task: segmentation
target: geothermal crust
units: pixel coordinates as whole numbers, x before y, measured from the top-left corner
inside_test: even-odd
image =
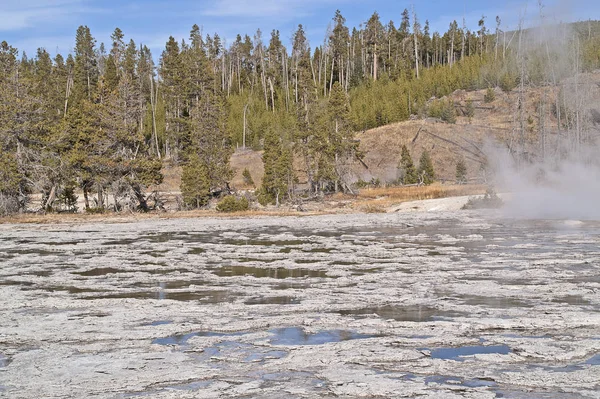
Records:
[[[118,398],[139,397],[173,398],[262,397],[319,398],[323,397],[528,398],[600,398],[600,223],[584,221],[523,221],[506,219],[495,213],[457,211],[447,212],[290,217],[148,220],[122,224],[32,225],[0,225],[0,396],[15,398]]]

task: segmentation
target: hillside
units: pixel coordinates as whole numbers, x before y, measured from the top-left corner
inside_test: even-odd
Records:
[[[379,179],[381,183],[393,183],[397,178],[397,167],[400,156],[401,145],[407,145],[416,164],[424,149],[429,151],[432,157],[437,175],[441,182],[454,182],[456,161],[463,156],[467,164],[469,183],[483,183],[480,159],[477,155],[486,141],[501,143],[504,147],[509,144],[519,125],[517,106],[519,95],[518,89],[506,93],[499,89],[495,89],[495,100],[489,103],[484,102],[485,90],[467,92],[462,90],[455,92],[449,97],[454,104],[458,115],[454,124],[428,117],[414,117],[408,121],[396,123],[356,133],[356,137],[360,142],[360,150],[364,155],[363,159],[364,165],[354,161],[351,166],[353,181]],[[525,93],[526,103],[524,116],[527,132],[526,140],[530,145],[529,152],[535,152],[540,124],[539,104],[541,98],[546,97],[546,103],[553,103],[559,88],[541,88],[528,88]],[[237,173],[232,181],[233,187],[244,189],[251,188],[243,183],[242,172],[246,167],[250,171],[256,186],[260,185],[264,170],[262,163],[262,152],[245,150],[236,152],[231,159],[231,165]],[[579,78],[587,88],[586,97],[587,111],[593,112],[596,107],[600,109],[600,73],[582,74]],[[551,113],[551,106],[546,106],[545,127],[550,143],[567,134],[563,131],[557,132],[557,117]],[[469,101],[473,103],[474,113],[472,118],[462,115]],[[304,184],[306,179],[300,167],[296,167],[296,172],[300,182]]]

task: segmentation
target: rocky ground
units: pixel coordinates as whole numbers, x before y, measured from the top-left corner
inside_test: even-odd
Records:
[[[600,398],[600,223],[585,221],[526,221],[503,218],[499,213],[458,211],[449,198],[430,205],[409,204],[391,213],[288,217],[140,220],[130,223],[0,224],[0,396],[15,398],[114,398],[147,397],[165,398],[228,397],[238,398],[405,397],[446,398]],[[433,212],[404,212],[420,207]]]

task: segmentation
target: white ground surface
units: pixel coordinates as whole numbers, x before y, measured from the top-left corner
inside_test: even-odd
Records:
[[[340,215],[294,218],[151,220],[125,224],[33,225],[0,225],[0,396],[15,398],[213,398],[423,397],[428,398],[600,398],[600,223],[573,221],[523,221],[502,219],[496,214],[458,211],[458,199],[444,199],[416,205],[435,212],[399,212],[377,215]]]

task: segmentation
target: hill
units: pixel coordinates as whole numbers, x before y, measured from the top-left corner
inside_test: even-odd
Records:
[[[383,184],[392,184],[397,178],[397,169],[402,145],[406,145],[416,163],[424,150],[430,151],[437,176],[441,182],[454,182],[456,163],[461,157],[466,160],[469,183],[486,183],[482,170],[482,150],[486,142],[496,142],[508,148],[519,132],[520,124],[518,109],[520,93],[518,88],[507,93],[497,88],[494,92],[496,98],[489,103],[485,101],[486,90],[469,91],[460,90],[447,97],[452,101],[457,114],[456,123],[446,123],[439,119],[424,116],[420,118],[414,116],[408,121],[395,123],[356,133],[356,138],[359,142],[364,164],[355,161],[350,164],[352,182],[378,180]],[[568,132],[563,127],[559,129],[557,117],[552,110],[561,89],[569,82],[559,87],[547,87],[527,88],[523,96],[526,100],[523,115],[525,122],[525,140],[530,154],[539,154],[538,140],[542,123],[549,144],[567,138]],[[243,181],[242,172],[246,168],[250,171],[256,186],[260,185],[264,170],[260,151],[245,150],[235,152],[230,161],[236,173],[232,183],[235,188],[250,189]],[[583,74],[578,77],[580,84],[586,87],[586,112],[600,114],[600,72]],[[296,162],[296,172],[301,186],[307,182],[300,162]],[[464,115],[470,101],[473,107],[472,117]],[[543,98],[546,104],[545,112],[540,115],[540,104]]]

